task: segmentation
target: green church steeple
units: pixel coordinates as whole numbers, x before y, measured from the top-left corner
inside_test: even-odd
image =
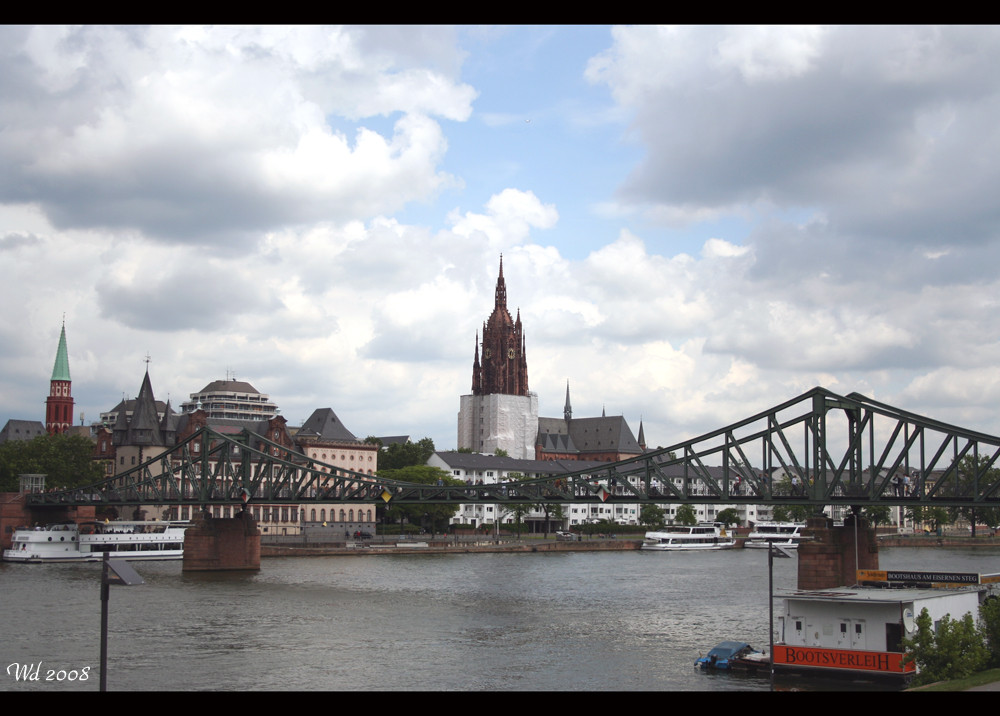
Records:
[[[65,325],[63,323],[52,375],[51,380],[71,381],[69,366],[68,353],[66,340]]]

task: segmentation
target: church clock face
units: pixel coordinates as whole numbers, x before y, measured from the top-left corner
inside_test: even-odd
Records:
[[[509,359],[513,359],[515,354],[514,349],[509,347],[508,352],[508,357]]]

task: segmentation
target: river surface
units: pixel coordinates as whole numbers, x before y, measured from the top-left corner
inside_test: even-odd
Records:
[[[259,573],[182,573],[180,562],[132,562],[145,585],[110,588],[108,690],[190,691],[195,690],[617,690],[768,691],[767,677],[704,674],[693,669],[693,660],[723,639],[738,639],[765,650],[768,643],[768,570],[765,550],[733,550],[707,553],[600,552],[265,558]],[[0,689],[11,691],[97,690],[99,686],[100,564],[28,565],[3,563],[0,572],[5,617],[0,622]],[[1000,572],[1000,550],[912,549],[882,549],[880,564],[889,569]],[[774,588],[795,588],[798,560],[780,559],[774,563]],[[778,682],[779,688],[869,689],[861,683]],[[38,680],[16,679],[13,664],[38,666]]]

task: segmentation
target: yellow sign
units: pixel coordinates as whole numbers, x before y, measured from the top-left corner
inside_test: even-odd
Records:
[[[381,499],[383,499],[383,501],[387,503],[391,498],[392,497],[391,493],[387,490],[383,489],[383,490],[380,495]]]

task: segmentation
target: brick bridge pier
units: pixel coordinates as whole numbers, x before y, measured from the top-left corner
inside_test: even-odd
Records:
[[[798,588],[802,590],[813,590],[855,585],[857,569],[877,570],[879,566],[878,547],[874,530],[863,518],[851,513],[845,518],[843,527],[834,527],[832,520],[826,517],[813,517],[808,519],[803,534],[806,538],[798,547]]]

